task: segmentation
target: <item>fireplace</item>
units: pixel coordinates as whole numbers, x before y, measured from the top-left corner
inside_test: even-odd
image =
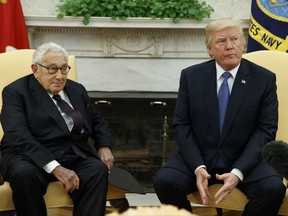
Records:
[[[154,174],[161,166],[177,149],[173,133],[171,127],[176,99],[176,93],[162,92],[89,92],[89,94],[104,118],[108,121],[111,135],[111,144],[113,148],[113,152],[115,159],[115,166],[122,168],[130,172],[143,186],[148,193],[152,187],[152,181]]]

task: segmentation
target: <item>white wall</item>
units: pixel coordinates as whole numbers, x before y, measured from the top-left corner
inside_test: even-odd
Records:
[[[74,21],[70,19],[59,20],[54,18],[57,14],[56,9],[59,0],[21,0],[23,11],[29,28],[30,42],[31,49],[45,42],[53,41],[61,45],[68,50],[68,53],[75,55],[77,60],[78,80],[86,87],[88,91],[147,91],[176,92],[178,89],[179,75],[182,69],[190,65],[204,61],[209,58],[204,43],[203,30],[208,21],[196,22],[187,21],[186,23],[176,24],[171,23],[172,29],[166,28],[162,29],[164,25],[170,25],[166,22],[162,22],[155,28],[146,27],[139,29],[139,23],[134,24],[134,28],[118,28],[122,22],[117,22],[113,28],[106,28],[111,20],[103,22],[96,20],[90,22],[89,26],[84,26],[80,19]],[[211,17],[212,18],[230,17],[248,20],[250,15],[251,0],[206,0],[215,10]],[[135,51],[135,48],[143,47],[143,51]],[[146,24],[151,23],[150,19]],[[179,26],[184,27],[179,30]]]

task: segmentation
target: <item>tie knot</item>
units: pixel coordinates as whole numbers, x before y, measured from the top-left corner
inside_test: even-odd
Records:
[[[57,94],[58,95],[53,95],[53,97],[52,98],[57,101],[61,100],[61,96]]]
[[[226,81],[231,75],[231,73],[229,72],[224,72],[222,75]]]

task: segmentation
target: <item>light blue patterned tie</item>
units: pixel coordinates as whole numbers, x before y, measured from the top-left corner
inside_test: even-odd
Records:
[[[224,76],[224,79],[219,89],[218,94],[218,98],[219,114],[219,118],[220,134],[221,134],[224,121],[227,107],[229,99],[230,94],[228,82],[227,81],[231,74],[230,72],[224,72],[222,75],[223,78]]]

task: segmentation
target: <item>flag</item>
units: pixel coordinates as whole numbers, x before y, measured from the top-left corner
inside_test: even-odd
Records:
[[[29,47],[28,37],[25,22],[20,0],[0,0],[0,53],[5,52],[7,46],[11,46],[17,49],[28,49]]]
[[[248,39],[247,52],[250,52],[260,50],[275,50],[284,52],[288,52],[288,0],[252,0],[251,9],[250,23],[248,31]]]

